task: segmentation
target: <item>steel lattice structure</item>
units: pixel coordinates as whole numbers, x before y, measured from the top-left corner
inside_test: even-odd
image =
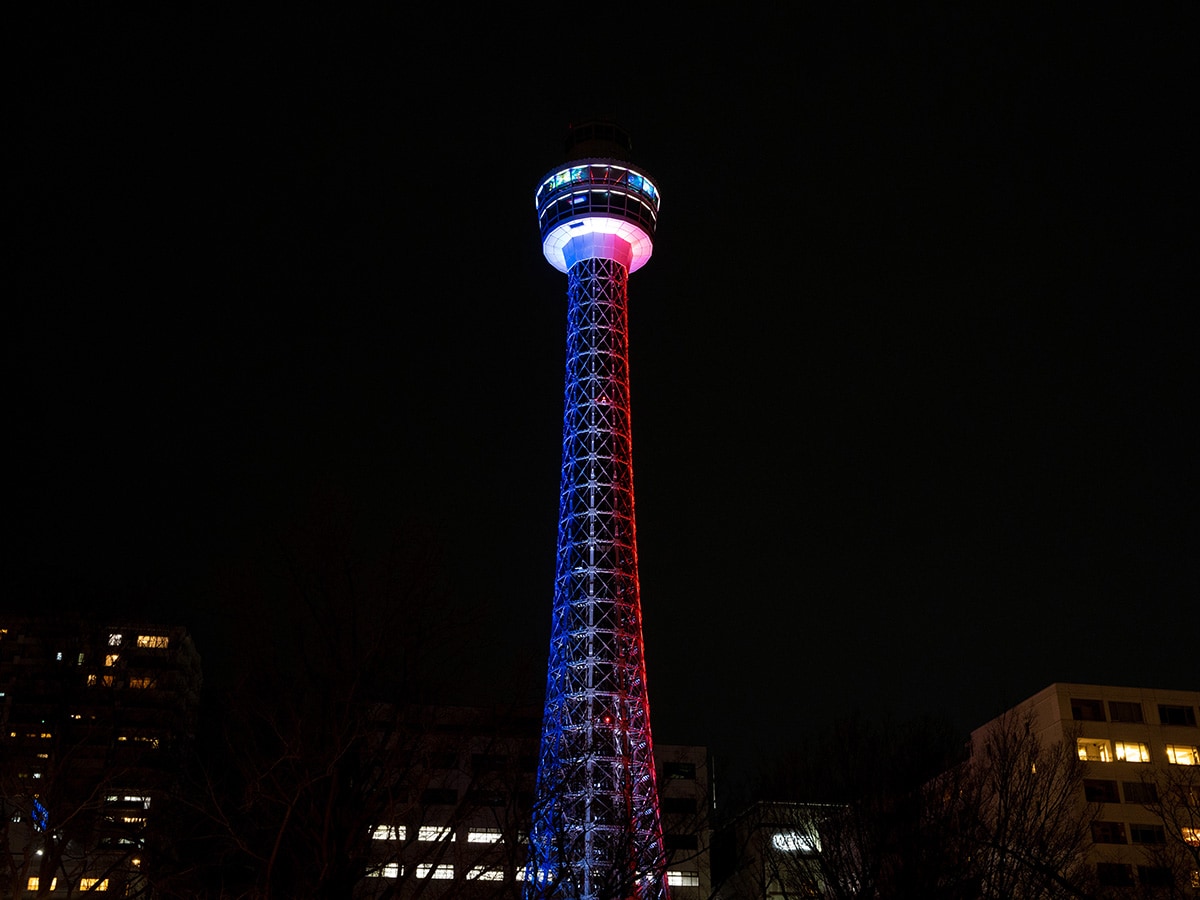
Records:
[[[654,184],[624,160],[629,138],[612,126],[594,124],[573,128],[567,152],[589,147],[605,154],[577,159],[543,179],[536,196],[545,256],[568,277],[568,324],[565,405],[555,594],[536,798],[525,887],[526,900],[627,900],[664,900],[668,896],[647,697],[636,550],[628,372],[627,280],[650,256],[659,200]]]

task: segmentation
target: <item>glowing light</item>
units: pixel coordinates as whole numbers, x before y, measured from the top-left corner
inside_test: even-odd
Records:
[[[820,841],[817,835],[792,830],[775,833],[772,837],[772,845],[775,849],[785,852],[814,853],[820,851]]]

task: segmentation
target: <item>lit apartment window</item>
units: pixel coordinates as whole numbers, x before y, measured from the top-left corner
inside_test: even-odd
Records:
[[[110,633],[108,637],[108,646],[113,647],[117,647],[121,646],[123,637],[121,633]]]
[[[1185,843],[1191,846],[1200,846],[1200,827],[1182,826],[1182,837]]]
[[[1197,746],[1177,744],[1166,744],[1166,753],[1169,763],[1179,765],[1200,765],[1200,750]]]
[[[401,841],[406,839],[406,826],[402,825],[376,825],[372,832],[372,840],[384,840]]]
[[[454,878],[453,865],[444,865],[418,864],[416,872],[416,877],[420,879],[424,878],[428,878],[436,880],[449,880]]]
[[[108,879],[92,878],[85,877],[81,879],[80,888],[81,891],[107,891],[109,883]]]
[[[376,869],[372,869],[367,872],[368,877],[375,877],[398,878],[401,872],[400,864],[394,863],[387,863]]]
[[[469,829],[467,837],[467,843],[496,843],[502,841],[502,829],[490,827],[474,827]]]
[[[133,804],[139,804],[145,809],[149,809],[151,802],[151,797],[144,795],[106,795],[105,802],[110,803],[120,803],[124,805]]]
[[[120,655],[115,653],[106,655],[104,665],[107,667],[112,667],[118,662]]]
[[[168,648],[168,637],[163,635],[138,635],[136,639],[136,646],[141,648],[164,649]]]
[[[148,744],[150,749],[156,749],[159,745],[159,739],[155,736],[132,734],[122,734],[117,736],[116,741],[123,743],[141,743]]]
[[[33,892],[40,890],[40,878],[36,876],[28,878],[27,887],[27,891]],[[52,878],[49,890],[52,891],[56,890],[57,882],[57,877]]]
[[[1142,742],[1114,741],[1115,757],[1117,761],[1134,762],[1150,762],[1150,756],[1149,745]]]
[[[1160,722],[1165,725],[1171,725],[1196,726],[1197,722],[1194,708],[1189,706],[1165,705],[1161,703],[1158,707]]]
[[[674,887],[699,887],[699,877],[697,872],[691,871],[684,871],[668,870],[667,875],[668,885]]]
[[[156,687],[156,679],[149,676],[134,676],[129,679],[129,687],[137,689],[152,689]]]
[[[453,831],[450,827],[434,826],[420,826],[418,832],[418,840],[432,842],[448,840],[454,842],[455,836]]]
[[[469,870],[467,880],[490,881],[504,881],[504,875],[502,869],[480,866],[476,866]]]
[[[1107,740],[1086,738],[1079,738],[1077,742],[1078,755],[1081,760],[1089,761],[1108,762],[1113,760],[1111,746]]]

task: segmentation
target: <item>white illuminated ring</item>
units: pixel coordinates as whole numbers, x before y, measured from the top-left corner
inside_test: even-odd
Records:
[[[566,273],[572,265],[582,259],[599,258],[611,259],[624,265],[629,273],[639,270],[649,260],[653,249],[653,240],[641,227],[622,219],[600,216],[568,220],[553,228],[543,240],[543,252],[548,262],[561,272]]]

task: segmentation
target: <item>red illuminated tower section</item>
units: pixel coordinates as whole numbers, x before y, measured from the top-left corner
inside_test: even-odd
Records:
[[[627,278],[650,259],[659,203],[657,187],[628,161],[629,136],[606,122],[573,126],[568,137],[568,162],[542,178],[535,199],[546,260],[568,276],[568,327],[564,425],[555,593],[536,798],[525,887],[525,900],[660,900],[667,897],[664,854],[653,759],[642,634],[635,533],[628,366]]]

